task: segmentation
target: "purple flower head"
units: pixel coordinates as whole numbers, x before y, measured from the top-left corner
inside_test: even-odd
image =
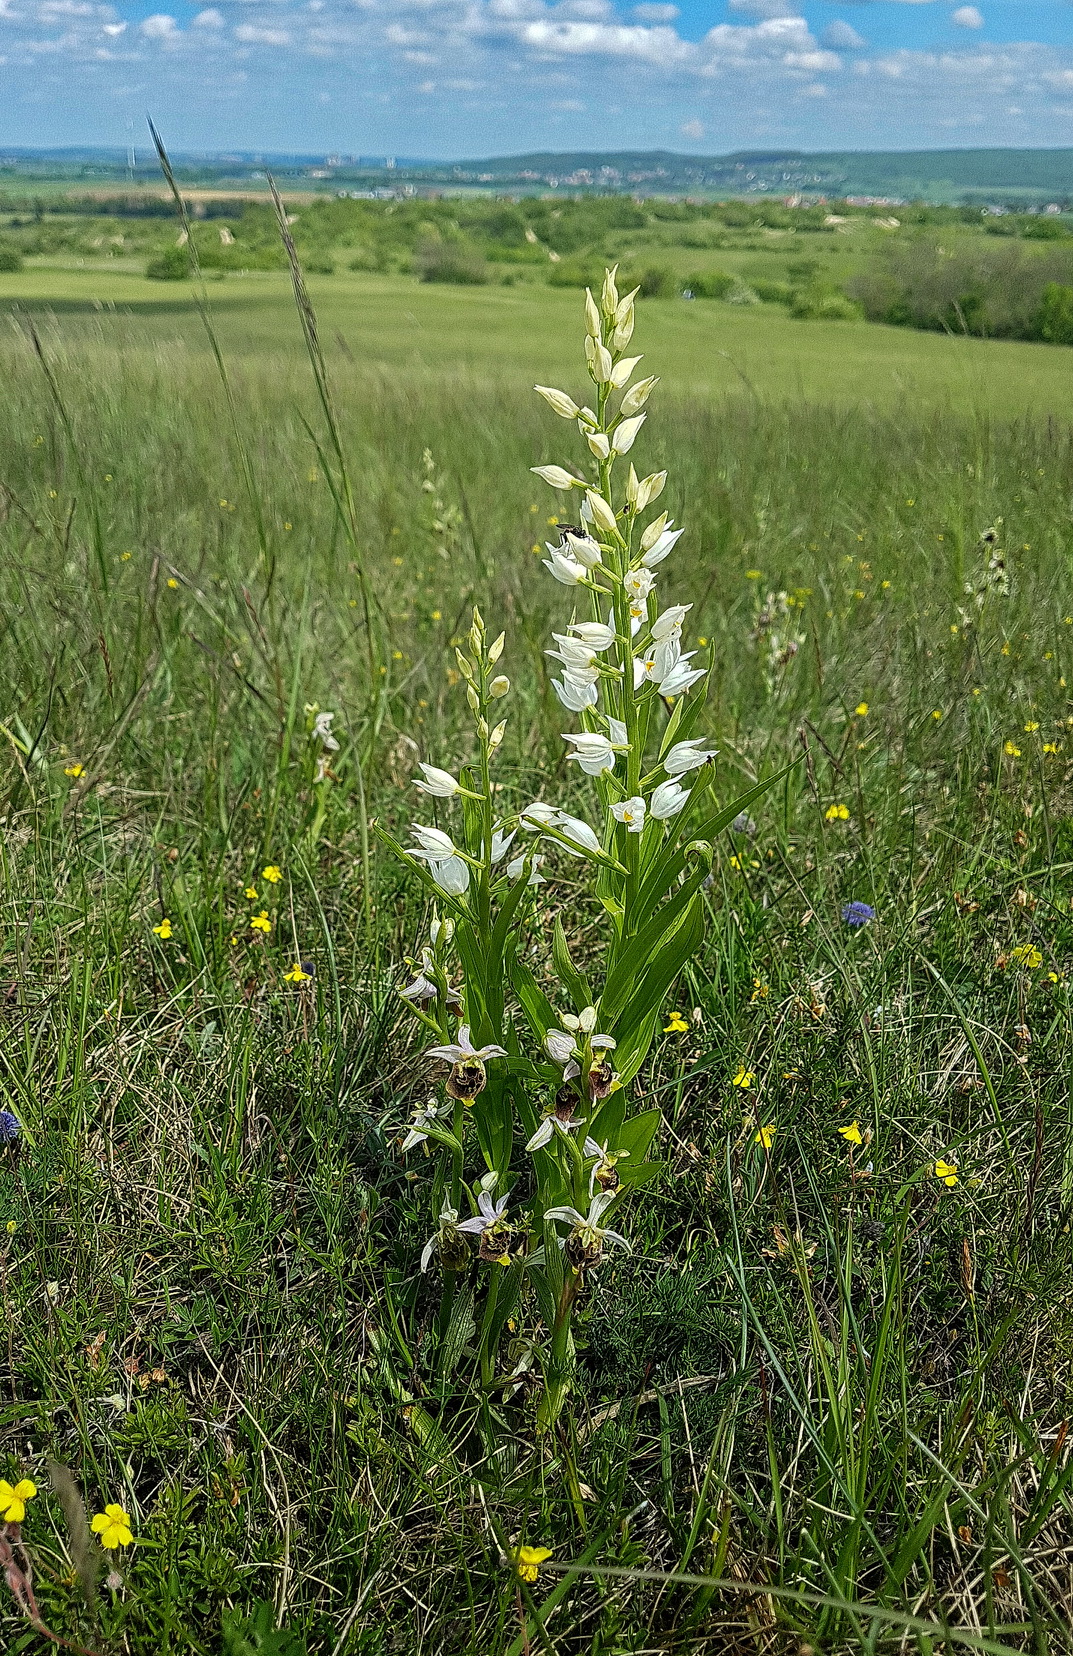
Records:
[[[5,1109],[0,1109],[0,1144],[7,1144],[15,1142],[20,1136],[20,1126],[15,1114]]]
[[[841,918],[849,926],[854,929],[859,929],[866,925],[875,918],[875,909],[868,904],[860,901],[852,901],[845,904],[841,910]]]

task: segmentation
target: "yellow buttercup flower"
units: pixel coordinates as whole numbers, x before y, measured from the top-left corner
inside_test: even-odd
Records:
[[[173,933],[171,923],[169,918],[165,917],[160,923],[152,928],[153,932],[163,940],[170,939]]]
[[[102,1545],[109,1550],[129,1545],[133,1542],[133,1536],[128,1515],[122,1507],[115,1503],[106,1504],[104,1512],[94,1515],[91,1524],[91,1530],[100,1536]]]
[[[1042,744],[1042,753],[1049,755],[1056,755],[1059,751],[1057,743],[1051,742],[1046,742]]]
[[[1021,751],[1012,740],[1007,740],[1004,745],[1004,751],[1009,757],[1021,757]]]
[[[940,1159],[934,1163],[934,1175],[949,1187],[955,1186],[958,1182],[957,1163],[947,1162]]]
[[[22,1479],[14,1487],[6,1480],[0,1479],[0,1520],[9,1523],[21,1523],[25,1517],[25,1503],[37,1493],[36,1486],[30,1479]]]
[[[535,1547],[524,1545],[517,1548],[512,1555],[515,1569],[521,1580],[528,1582],[535,1582],[538,1576],[540,1567],[552,1554],[552,1549],[544,1547]]]
[[[689,1025],[679,1012],[675,1011],[669,1015],[669,1022],[664,1028],[664,1033],[678,1033],[687,1032]]]
[[[748,1070],[743,1066],[740,1066],[731,1084],[744,1090],[747,1090],[752,1087],[755,1081],[755,1073]]]
[[[851,1144],[857,1146],[863,1145],[864,1139],[858,1122],[855,1120],[852,1124],[838,1129],[839,1134]]]
[[[260,914],[252,918],[250,922],[251,928],[265,934],[269,934],[272,928],[272,923],[269,918],[266,910],[262,910]]]
[[[244,891],[245,898],[250,901],[254,901],[258,899],[259,894],[256,888],[252,885],[246,887]]]
[[[942,720],[943,716],[942,710],[937,709],[932,711],[931,717],[935,722],[939,722]]]
[[[765,999],[769,993],[769,986],[758,978],[754,978],[753,983],[753,989],[749,999],[753,1003]]]
[[[760,1127],[754,1136],[753,1142],[761,1145],[765,1150],[769,1150],[772,1146],[777,1129],[774,1125],[766,1125]]]
[[[82,763],[74,762],[64,768],[64,774],[69,777],[76,779],[80,778],[84,773],[84,768]]]
[[[1021,944],[1010,951],[1010,959],[1030,969],[1038,968],[1042,962],[1042,952],[1034,946],[1029,944]]]
[[[869,711],[869,705],[866,701],[862,701],[855,707],[855,714],[860,717],[866,717]]]
[[[303,970],[301,963],[296,962],[289,971],[284,974],[284,981],[296,984],[300,984],[311,980],[313,974]]]
[[[283,879],[282,871],[279,866],[272,864],[265,867],[262,871],[262,878],[272,884],[278,883]]]
[[[168,588],[173,590],[178,589],[180,582],[174,578],[168,578],[167,583],[166,582]]]
[[[1040,728],[1038,721],[1030,721],[1024,724],[1023,728],[1026,733],[1033,733]]]
[[[825,820],[830,821],[842,821],[849,820],[850,813],[848,808],[844,803],[831,805],[825,812]]]

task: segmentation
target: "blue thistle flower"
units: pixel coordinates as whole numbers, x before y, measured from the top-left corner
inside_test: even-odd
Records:
[[[876,912],[874,908],[865,902],[855,900],[847,903],[841,908],[841,918],[849,926],[854,929],[860,929],[874,919]]]

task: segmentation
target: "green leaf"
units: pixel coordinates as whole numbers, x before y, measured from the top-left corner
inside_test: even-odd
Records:
[[[633,938],[624,940],[621,946],[621,955],[611,967],[600,1000],[600,1021],[606,1032],[612,1032],[621,1021],[635,980],[639,977],[648,978],[654,957],[661,955],[682,925],[692,900],[710,868],[710,857],[698,857],[694,850],[694,859],[698,864],[691,876],[672,898],[658,908],[652,917]],[[690,951],[681,955],[679,966],[688,956]]]
[[[557,1012],[539,987],[531,970],[515,957],[511,960],[509,968],[511,980],[524,1012],[534,1033],[541,1041],[548,1029],[557,1027],[559,1021]]]
[[[552,957],[554,966],[560,981],[569,994],[578,1012],[582,1011],[593,1004],[593,998],[586,980],[573,964],[561,918],[556,917],[554,932]]]

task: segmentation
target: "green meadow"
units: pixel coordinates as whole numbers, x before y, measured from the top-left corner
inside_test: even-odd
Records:
[[[439,1208],[432,1144],[402,1152],[408,1126],[444,1078],[403,998],[434,918],[427,887],[382,842],[415,820],[457,830],[460,807],[415,792],[418,760],[457,771],[474,753],[457,654],[478,604],[511,682],[495,787],[503,815],[543,798],[593,820],[594,785],[567,761],[545,651],[574,604],[540,562],[575,503],[529,469],[578,457],[577,431],[531,394],[536,381],[586,401],[581,292],[538,284],[451,286],[392,271],[309,276],[328,385],[319,397],[285,271],[236,272],[206,284],[216,357],[191,284],[57,256],[0,277],[0,944],[0,1104],[17,1122],[0,1147],[0,1477],[34,1483],[19,1537],[0,1524],[0,1645],[14,1654],[65,1646],[112,1656],[589,1656],[1068,1652],[1073,1606],[1072,1018],[1073,808],[1070,353],[1062,347],[794,317],[780,306],[642,298],[632,347],[659,379],[631,460],[669,475],[661,503],[687,531],[660,571],[711,671],[704,721],[717,804],[778,778],[714,844],[698,950],[666,994],[651,1055],[629,1086],[631,1110],[657,1111],[653,1179],[614,1209],[631,1245],[579,1276],[574,1392],[552,1431],[538,1430],[546,1315],[522,1293],[492,1372],[474,1370],[475,1323],[439,1312],[439,1269],[418,1266]],[[551,847],[524,944],[531,976],[556,1005],[557,922],[577,961],[598,976],[602,915],[580,863]],[[516,1566],[520,1546],[548,1550],[530,1580]],[[113,1504],[127,1529],[86,1528]],[[472,1263],[473,1296],[500,1266]]]

